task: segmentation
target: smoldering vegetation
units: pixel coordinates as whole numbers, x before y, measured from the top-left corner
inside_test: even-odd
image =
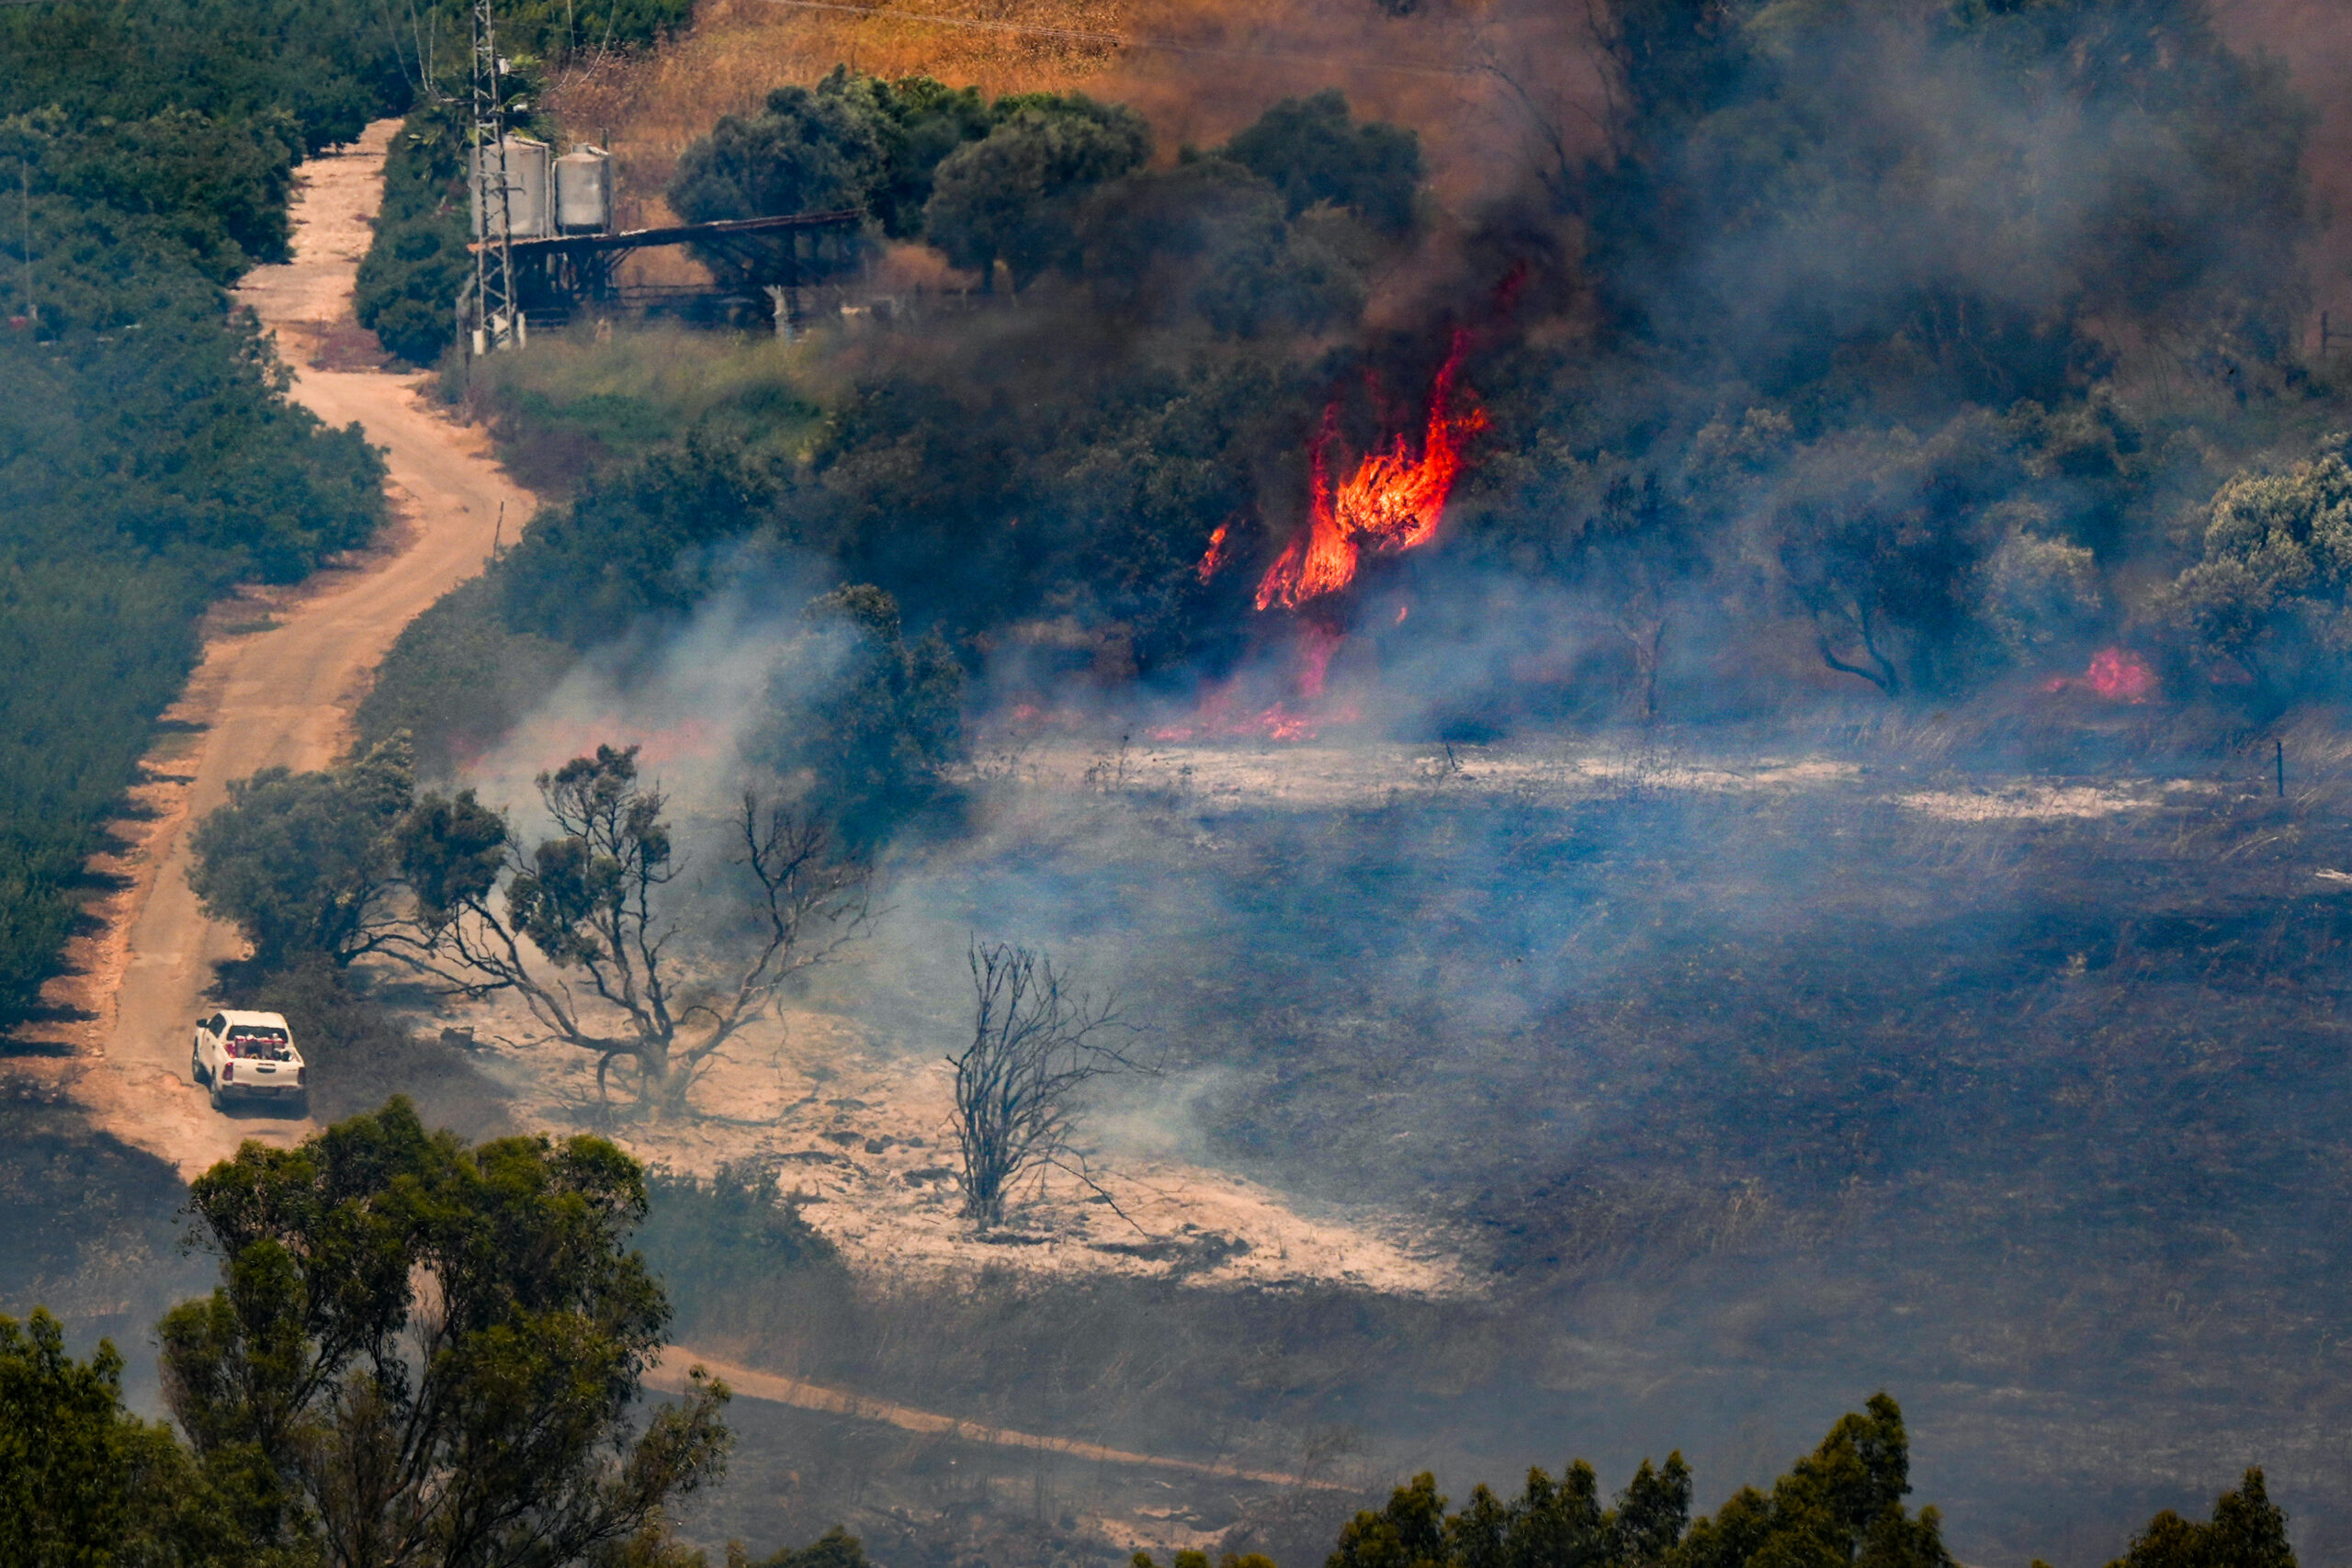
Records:
[[[1813,739],[1855,773],[1703,790],[1679,782],[1712,758],[1636,759],[1599,793],[1501,768],[1509,750],[1458,749],[1460,765],[1340,808],[1186,795],[1175,750],[1137,758],[1119,788],[994,787],[979,831],[902,868],[894,924],[811,996],[922,1056],[955,1037],[958,943],[967,930],[1015,929],[1122,987],[1173,1054],[1172,1079],[1099,1117],[1101,1159],[1168,1145],[1334,1206],[1372,1202],[1441,1220],[1483,1280],[1475,1298],[1413,1302],[1329,1285],[1253,1292],[1003,1269],[956,1280],[853,1274],[743,1183],[657,1215],[646,1244],[679,1292],[679,1338],[763,1367],[1022,1430],[1293,1470],[1338,1434],[1363,1482],[1432,1463],[1452,1487],[1577,1452],[1612,1473],[1680,1446],[1708,1495],[1768,1477],[1860,1387],[1901,1389],[1917,1438],[1916,1478],[1963,1556],[2099,1560],[2156,1506],[2182,1505],[2258,1460],[2314,1558],[2339,1541],[2332,1282],[2342,1269],[2343,1064],[2335,1040],[2345,921],[2342,761],[2303,738],[2283,801],[2257,756],[2222,750],[2154,776],[2045,778],[2005,803],[1925,734]],[[792,1540],[843,1517],[911,1556],[1054,1537],[1063,1519],[1152,1506],[1242,1542],[1298,1498],[1115,1473],[828,1417],[759,1412],[746,1424],[759,1483],[725,1501],[726,1530]],[[2064,814],[2065,790],[2138,800]]]
[[[1874,6],[1630,0],[1566,19],[1535,7],[1342,20],[1450,56],[1476,135],[1400,90],[1383,107],[1423,140],[1401,205],[1365,104],[1295,96],[1149,156],[1102,103],[978,97],[846,73],[786,88],[684,161],[701,201],[815,208],[888,189],[895,217],[838,256],[826,302],[963,269],[956,300],[839,318],[796,342],[585,332],[476,367],[471,405],[559,495],[514,551],[404,637],[362,717],[371,740],[408,728],[429,778],[508,785],[602,739],[639,743],[683,803],[722,801],[746,776],[834,785],[882,859],[892,918],[802,998],[927,1060],[955,1041],[969,938],[1029,942],[1124,994],[1169,1049],[1170,1077],[1097,1111],[1101,1155],[1171,1146],[1317,1204],[1374,1204],[1443,1226],[1483,1286],[1462,1301],[996,1272],[959,1280],[865,1278],[789,1228],[786,1195],[671,1194],[699,1239],[664,1242],[684,1334],[756,1364],[1014,1427],[1282,1466],[1345,1431],[1369,1479],[1432,1463],[1451,1485],[1584,1453],[1611,1476],[1679,1445],[1712,1497],[1772,1474],[1833,1415],[1883,1384],[1911,1414],[1921,1495],[1944,1506],[1961,1555],[2101,1562],[2155,1506],[2187,1506],[2260,1461],[2311,1557],[2345,1550],[2334,1294],[2344,1261],[2343,836],[2344,409],[2335,367],[2311,353],[2309,106],[2276,62],[2230,48],[2196,0]],[[826,1417],[770,1416],[759,1534],[802,1537],[843,1516],[912,1555],[982,1540],[1043,1561],[1114,1486]],[[1448,376],[1466,434],[1433,531],[1404,547],[1349,532],[1335,495],[1385,454],[1419,474]],[[1269,573],[1329,520],[1352,574],[1295,608],[1260,608]],[[1193,1500],[1183,1517],[1243,1546],[1261,1507]],[[1001,176],[1000,231],[935,195]],[[1105,154],[1056,182],[1016,174],[1065,141]],[[802,607],[845,585],[875,592],[849,623]]]

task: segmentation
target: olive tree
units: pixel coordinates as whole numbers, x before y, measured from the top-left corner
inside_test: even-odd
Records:
[[[749,893],[748,918],[693,947],[680,942],[679,908],[667,891],[681,873],[662,793],[639,782],[636,750],[604,747],[536,780],[542,803],[557,831],[525,852],[503,815],[481,804],[471,791],[421,799],[397,829],[394,856],[415,904],[410,925],[390,952],[461,997],[509,994],[522,1000],[543,1036],[595,1054],[600,1097],[615,1063],[632,1063],[640,1108],[660,1114],[684,1114],[692,1085],[744,1030],[766,1018],[794,976],[836,953],[864,931],[870,912],[870,863],[840,844],[821,817],[744,794],[734,821],[735,862]]]
[[[979,270],[984,291],[992,289],[995,264],[1005,264],[1015,293],[1052,267],[1074,265],[1079,251],[1081,206],[1091,192],[1147,163],[1150,150],[1150,130],[1141,117],[1123,106],[1100,104],[1081,94],[1060,96],[1038,94],[1001,98],[991,110],[998,122],[985,138],[961,145],[938,164],[926,212],[927,235],[956,265]]]

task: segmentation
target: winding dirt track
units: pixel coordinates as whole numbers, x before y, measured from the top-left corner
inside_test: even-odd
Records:
[[[154,814],[144,844],[124,860],[132,885],[84,962],[100,1055],[76,1074],[75,1093],[105,1129],[195,1175],[249,1138],[288,1145],[312,1129],[309,1123],[259,1111],[216,1114],[188,1077],[188,1039],[217,961],[240,953],[236,931],[203,916],[187,884],[187,825],[225,800],[229,782],[272,764],[309,770],[329,765],[349,742],[351,716],[372,671],[406,623],[483,565],[502,520],[510,538],[536,504],[493,464],[480,435],[435,414],[421,397],[422,377],[319,366],[351,360],[360,334],[349,319],[352,287],[379,194],[382,160],[397,121],[371,125],[359,143],[307,163],[293,209],[295,261],[254,271],[238,293],[277,335],[281,355],[296,371],[293,398],[334,427],[358,422],[387,457],[396,523],[385,539],[285,595],[249,595],[241,608],[247,627],[217,633],[172,718],[194,728],[195,747],[160,753],[150,771],[171,782],[145,795]]]
[[[385,453],[397,523],[385,538],[287,593],[249,593],[214,615],[204,660],[169,716],[175,730],[149,760],[150,783],[136,792],[147,815],[124,828],[134,844],[111,863],[128,885],[96,910],[103,929],[76,942],[69,994],[93,1016],[65,1076],[98,1126],[194,1177],[251,1139],[290,1147],[316,1124],[260,1111],[215,1112],[188,1076],[188,1039],[218,961],[241,955],[239,934],[203,915],[187,883],[187,825],[225,800],[230,782],[268,766],[326,767],[349,745],[352,715],[372,672],[407,622],[484,565],[502,525],[511,539],[537,505],[496,467],[480,434],[435,414],[421,395],[423,377],[329,366],[370,359],[349,310],[356,265],[368,243],[385,151],[398,122],[371,125],[359,143],[307,163],[293,209],[295,261],[253,272],[238,293],[277,337],[281,356],[297,370],[293,397],[334,427],[356,422]],[[922,1434],[1273,1484],[1323,1484],[1275,1472],[1150,1456],[996,1428],[718,1361],[673,1347],[655,1386],[683,1384],[683,1365],[702,1360],[746,1397],[854,1416]]]

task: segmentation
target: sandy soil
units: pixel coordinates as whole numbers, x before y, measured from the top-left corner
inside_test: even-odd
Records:
[[[150,759],[122,852],[96,868],[121,880],[120,890],[94,911],[99,928],[75,944],[73,973],[52,998],[81,1019],[64,1036],[76,1054],[47,1067],[70,1079],[101,1127],[195,1175],[248,1137],[286,1145],[311,1130],[309,1123],[259,1111],[216,1114],[187,1077],[187,1040],[217,961],[240,953],[235,931],[203,917],[187,883],[186,824],[225,800],[228,782],[269,765],[321,768],[348,746],[351,715],[373,670],[406,622],[483,564],[502,521],[511,537],[536,504],[492,463],[483,438],[435,414],[420,395],[421,378],[374,369],[321,368],[364,360],[348,311],[351,286],[380,188],[381,162],[397,121],[372,125],[360,142],[306,164],[294,206],[295,261],[253,272],[238,295],[277,335],[281,355],[297,370],[293,397],[333,425],[359,422],[387,455],[396,523],[375,546],[325,570],[298,590],[243,595],[209,616],[205,657]]]
[[[961,1217],[948,1066],[869,1036],[853,1018],[799,1011],[763,1031],[743,1035],[695,1089],[700,1119],[678,1123],[607,1122],[599,1113],[591,1055],[564,1045],[499,1044],[488,1067],[516,1093],[514,1113],[526,1124],[595,1126],[644,1159],[702,1175],[727,1160],[772,1164],[811,1223],[860,1268],[949,1272],[981,1267],[1158,1276],[1215,1285],[1339,1282],[1389,1293],[1439,1297],[1471,1293],[1443,1235],[1401,1215],[1373,1211],[1306,1210],[1286,1195],[1229,1173],[1154,1155],[1099,1149],[1088,1162],[1087,1179],[1056,1170],[1023,1193],[1006,1227],[978,1239]],[[519,1008],[453,1008],[482,1041],[524,1042],[530,1025]]]

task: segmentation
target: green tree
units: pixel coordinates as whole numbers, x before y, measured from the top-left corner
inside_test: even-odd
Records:
[[[2205,511],[2201,559],[2184,570],[2155,601],[2156,613],[2173,626],[2190,652],[2204,660],[2234,660],[2257,680],[2279,691],[2341,668],[2352,647],[2352,468],[2346,461],[2346,435],[2325,437],[2313,457],[2283,471],[2241,473],[2224,483]]]
[[[1507,1503],[1480,1484],[1461,1511],[1448,1517],[1431,1475],[1424,1473],[1396,1492],[1385,1510],[1361,1513],[1342,1531],[1330,1568],[1637,1568],[1662,1562],[1680,1537],[1689,1515],[1690,1472],[1678,1451],[1658,1468],[1645,1459],[1612,1508],[1602,1506],[1596,1472],[1581,1460],[1571,1463],[1556,1480],[1539,1468],[1531,1469],[1521,1495]]]
[[[209,1298],[181,1304],[159,1326],[167,1401],[208,1471],[234,1500],[239,1523],[259,1549],[300,1549],[337,1568],[396,1562],[475,1568],[566,1563],[638,1535],[669,1506],[720,1474],[730,1438],[719,1417],[729,1391],[696,1370],[684,1403],[662,1406],[639,1426],[632,1409],[669,1318],[664,1292],[625,1242],[647,1203],[641,1167],[598,1138],[512,1138],[469,1148],[450,1134],[428,1134],[404,1100],[347,1120],[287,1151],[249,1144],[191,1184],[195,1222],[221,1257],[222,1282]]]
[[[888,237],[903,240],[920,238],[937,166],[960,145],[984,138],[991,126],[988,106],[976,87],[951,88],[930,77],[917,76],[888,81],[837,67],[817,89],[864,107],[880,144],[881,166],[867,186],[862,202]]]
[[[2132,1542],[2129,1551],[2108,1568],[2296,1568],[2296,1559],[2287,1536],[2285,1512],[2267,1499],[2263,1471],[2259,1467],[2247,1470],[2238,1489],[2223,1493],[2216,1501],[2210,1523],[2185,1519],[2170,1509],[2160,1512]]]
[[[864,209],[886,175],[889,123],[869,96],[851,93],[839,71],[813,90],[794,85],[774,90],[757,117],[724,116],[707,136],[689,146],[666,192],[671,207],[689,222]],[[808,282],[855,265],[862,252],[854,240],[819,234],[808,254],[799,235],[774,241],[696,243],[695,253],[718,276],[740,287]]]
[[[537,779],[542,807],[558,830],[526,854],[501,817],[463,791],[453,799],[426,795],[396,829],[396,859],[415,903],[413,925],[387,938],[386,951],[461,995],[511,994],[526,1007],[543,1037],[595,1054],[600,1094],[616,1062],[633,1064],[640,1109],[662,1115],[685,1115],[692,1085],[730,1041],[771,1012],[786,985],[862,932],[869,911],[870,863],[854,850],[842,850],[824,818],[745,795],[736,820],[738,887],[747,902],[690,960],[673,946],[680,911],[667,889],[679,874],[663,795],[639,782],[636,750],[599,749]]]
[[[1129,316],[1177,318],[1192,311],[1223,335],[1248,338],[1325,329],[1356,320],[1366,292],[1361,270],[1311,225],[1288,222],[1282,197],[1272,184],[1227,157],[1189,157],[1172,169],[1139,171],[1105,187],[1089,204],[1082,222],[1082,272],[1099,299]]]
[[[1770,1495],[1743,1488],[1713,1517],[1690,1525],[1690,1472],[1678,1451],[1657,1467],[1645,1460],[1611,1507],[1601,1506],[1595,1472],[1579,1460],[1556,1477],[1532,1469],[1521,1495],[1507,1502],[1481,1484],[1463,1509],[1452,1516],[1429,1472],[1396,1489],[1384,1509],[1360,1512],[1342,1530],[1328,1568],[1952,1568],[1935,1508],[1909,1515],[1900,1501],[1909,1492],[1907,1440],[1898,1406],[1882,1393],[1836,1424],[1819,1447],[1778,1481]]]
[[[254,958],[265,969],[280,969],[308,954],[322,954],[340,966],[384,946],[399,918],[390,834],[413,803],[413,761],[407,737],[396,734],[334,771],[299,773],[274,767],[231,784],[229,801],[200,821],[191,838],[190,884],[208,913],[237,924],[254,946]]]
[[[836,822],[852,843],[872,844],[938,796],[944,769],[964,756],[961,708],[965,671],[936,630],[910,645],[905,638],[896,599],[872,585],[852,585],[816,599],[808,607],[823,636],[844,636],[847,647],[836,674],[811,695],[797,670],[771,682],[763,729],[747,744],[747,755],[780,773],[807,778],[810,806]]]
[[[939,164],[926,213],[927,236],[957,265],[981,271],[984,289],[992,289],[994,267],[1001,261],[1017,292],[1050,268],[1077,266],[1081,248],[1080,220],[1083,199],[1097,187],[1141,165],[1150,154],[1150,130],[1141,117],[1124,106],[1101,104],[1082,94],[1036,94],[1001,98],[990,108],[997,122],[985,138],[960,147]]]
[[[774,479],[735,448],[693,436],[678,451],[662,451],[616,473],[592,474],[570,503],[542,510],[496,574],[506,625],[581,649],[613,638],[647,615],[678,615],[700,601],[718,579],[722,552],[714,547],[750,536],[768,522],[777,494]]]
[[[37,1308],[26,1324],[0,1315],[0,1560],[21,1568],[109,1568],[118,1563],[227,1562],[224,1540],[202,1527],[200,1486],[192,1463],[167,1428],[130,1416],[121,1403],[122,1358],[107,1340],[86,1362],[66,1355],[62,1327],[48,1312]]]
[[[1907,1438],[1896,1402],[1881,1393],[1868,1402],[1864,1412],[1844,1415],[1817,1449],[1777,1481],[1769,1495],[1747,1487],[1731,1497],[1713,1517],[1700,1519],[1663,1560],[1672,1568],[1762,1568],[1766,1564],[1809,1568],[1867,1562],[1871,1568],[1952,1568],[1953,1561],[1940,1540],[1940,1515],[1931,1506],[1911,1516],[1901,1504],[1909,1487]]]
[[[1396,234],[1412,228],[1423,166],[1416,132],[1383,122],[1356,123],[1341,91],[1330,88],[1306,98],[1284,98],[1232,138],[1223,154],[1267,180],[1280,192],[1292,217],[1320,201],[1352,209],[1369,224]]]

